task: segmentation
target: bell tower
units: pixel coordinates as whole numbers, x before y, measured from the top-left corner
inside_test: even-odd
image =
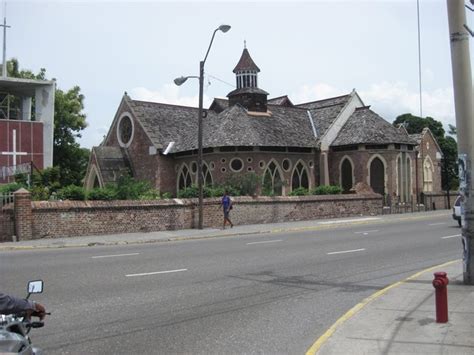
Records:
[[[229,99],[229,106],[239,104],[249,111],[263,112],[267,112],[267,99],[268,93],[258,88],[258,73],[260,70],[251,57],[245,45],[240,59],[233,71],[236,75],[236,83],[237,89],[231,92],[227,96]]]

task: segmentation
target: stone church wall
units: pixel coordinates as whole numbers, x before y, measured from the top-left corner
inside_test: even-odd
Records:
[[[442,191],[441,184],[441,160],[437,158],[437,152],[440,153],[437,148],[436,142],[430,134],[424,134],[421,142],[419,147],[418,166],[418,181],[419,191],[422,192],[424,184],[423,181],[424,177],[423,166],[424,161],[428,155],[432,162],[434,167],[433,178],[433,192]]]
[[[266,167],[273,159],[277,164],[284,180],[287,182],[284,188],[284,194],[288,194],[291,190],[291,182],[292,174],[296,164],[300,161],[302,161],[308,173],[310,188],[316,187],[316,171],[319,169],[316,163],[316,155],[313,153],[298,153],[284,152],[280,153],[272,152],[251,151],[245,152],[236,151],[232,152],[220,152],[216,147],[216,152],[205,154],[202,159],[208,166],[211,172],[214,184],[222,184],[230,179],[238,177],[250,172],[256,173],[262,180]],[[190,170],[193,163],[197,163],[197,155],[184,157],[176,160],[175,175],[169,178],[177,181],[179,170],[184,163],[187,165]],[[237,172],[232,170],[230,162],[235,158],[242,160],[242,169]],[[193,184],[197,184],[197,177],[196,173],[191,173]],[[290,162],[288,168],[284,169],[283,161],[287,159]]]
[[[196,228],[198,217],[197,199],[171,199],[154,201],[52,201],[30,202],[28,210],[22,211],[29,217],[15,216],[22,224],[21,229],[30,229],[31,233],[17,236],[19,240],[25,239],[51,237],[67,237],[121,233],[133,233]],[[231,217],[235,225],[283,222],[317,219],[382,214],[382,199],[380,195],[341,195],[290,197],[237,197],[233,198],[234,204]],[[219,198],[204,199],[204,227],[222,227],[222,209]]]
[[[354,185],[359,182],[363,182],[370,185],[369,176],[370,176],[369,171],[370,167],[368,165],[370,159],[375,155],[382,158],[385,165],[385,187],[386,193],[392,195],[397,192],[397,158],[401,151],[392,149],[374,150],[362,150],[351,151],[331,152],[329,162],[330,160],[329,173],[331,180],[331,184],[336,185],[340,185],[340,168],[341,160],[346,156],[350,158],[353,164],[353,171]],[[415,151],[407,151],[407,155],[411,158],[412,163],[411,176],[411,194],[415,195]]]

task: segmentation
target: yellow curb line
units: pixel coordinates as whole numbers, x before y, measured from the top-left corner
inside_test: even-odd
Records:
[[[401,285],[406,282],[410,280],[414,279],[425,273],[441,267],[447,266],[460,261],[460,259],[434,266],[416,273],[405,279],[388,286],[385,288],[376,292],[359,303],[348,311],[333,324],[323,335],[319,337],[317,341],[307,350],[306,355],[315,355],[317,351],[319,351],[322,346],[334,333],[338,328],[340,326],[360,311],[361,309],[374,300],[386,293],[391,289]]]

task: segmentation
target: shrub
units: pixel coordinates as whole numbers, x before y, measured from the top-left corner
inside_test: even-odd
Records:
[[[72,185],[70,185],[63,188],[58,191],[57,196],[58,199],[67,200],[85,200],[86,196],[86,193],[84,188],[80,186]]]
[[[195,185],[191,185],[191,186],[181,190],[178,193],[178,198],[197,198],[199,194],[198,187]]]
[[[321,185],[311,190],[311,194],[316,195],[324,195],[335,194],[339,194],[342,192],[342,188],[340,186],[332,185]]]
[[[32,187],[30,191],[32,200],[39,201],[44,201],[49,200],[51,193],[48,187],[46,187],[39,185],[40,186],[36,186]]]
[[[237,196],[240,195],[251,196],[255,195],[259,184],[259,179],[258,175],[254,172],[248,172],[243,175],[233,176],[229,178],[225,186],[229,191],[232,190],[235,192],[230,194]]]
[[[116,199],[116,192],[114,188],[106,187],[104,188],[95,188],[89,191],[87,195],[87,199],[92,200],[112,200]]]
[[[309,195],[309,190],[303,187],[300,187],[293,190],[289,193],[289,196],[300,196]]]
[[[159,190],[155,189],[148,189],[150,190],[146,191],[139,196],[139,199],[142,200],[157,200],[161,199]]]
[[[219,197],[223,195],[225,190],[225,187],[223,186],[207,186],[203,188],[203,193],[204,197]]]
[[[118,181],[116,187],[116,195],[117,199],[126,200],[135,200],[140,199],[140,196],[144,194],[151,189],[150,184],[144,181],[135,181],[132,177],[128,176],[121,176]]]
[[[171,193],[167,192],[163,193],[161,197],[164,199],[171,199],[173,197]]]
[[[3,185],[0,185],[0,194],[5,194],[12,193],[18,190],[23,187],[24,187],[24,185],[16,182],[7,184]]]

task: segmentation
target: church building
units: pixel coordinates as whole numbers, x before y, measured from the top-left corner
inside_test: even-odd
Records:
[[[377,193],[397,198],[401,202],[413,201],[421,191],[440,189],[440,149],[429,133],[414,137],[410,136],[403,127],[395,127],[368,107],[355,90],[345,95],[311,102],[295,104],[287,96],[268,98],[269,94],[258,86],[259,67],[253,61],[248,50],[244,48],[242,55],[233,71],[236,77],[236,89],[227,94],[227,99],[216,98],[207,110],[203,122],[203,185],[223,184],[231,178],[254,172],[259,177],[261,194],[263,188],[274,195],[288,195],[292,190],[302,187],[310,189],[320,185],[340,185],[345,193],[352,193],[357,183],[368,185]],[[179,191],[197,183],[198,108],[134,100],[125,93],[107,135],[101,145],[93,148],[85,179],[85,188],[101,187],[114,182],[123,174],[131,174],[135,179],[148,181],[159,190],[176,196]],[[418,147],[423,147],[421,158]],[[427,148],[424,140],[430,140]]]

